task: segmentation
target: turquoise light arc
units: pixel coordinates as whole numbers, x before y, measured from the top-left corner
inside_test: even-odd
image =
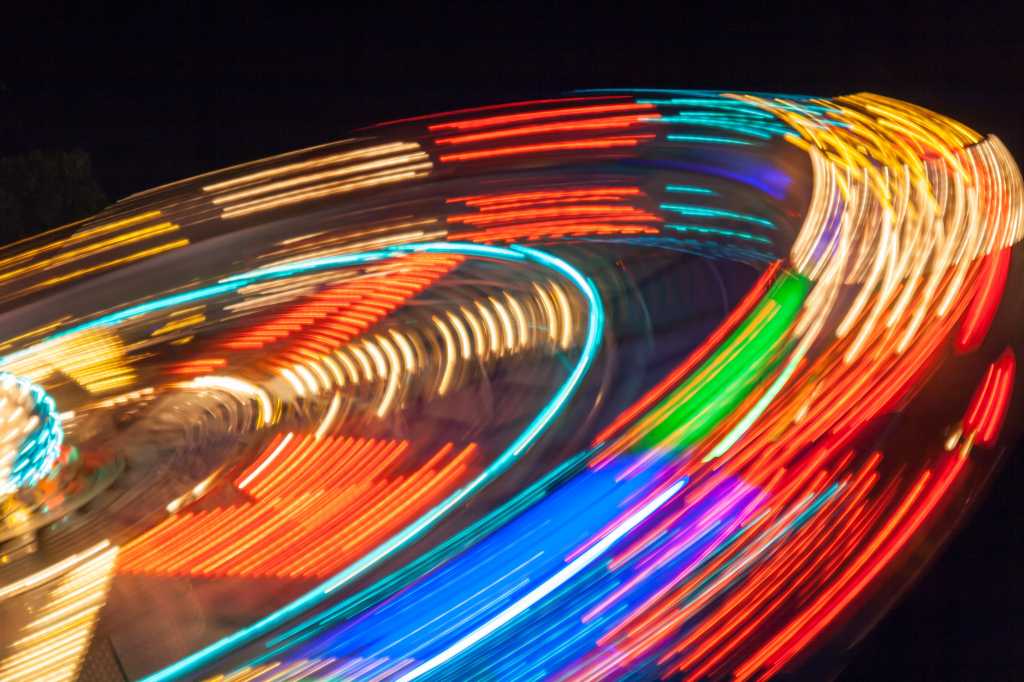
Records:
[[[295,600],[263,618],[144,678],[142,682],[163,682],[182,678],[279,627],[291,619],[325,601],[333,591],[345,585],[425,533],[460,504],[512,466],[526,450],[534,444],[565,408],[591,367],[600,349],[604,326],[604,309],[600,294],[591,280],[565,260],[540,250],[522,246],[501,247],[459,242],[428,242],[417,244],[392,246],[376,251],[311,259],[276,267],[254,270],[224,279],[213,285],[135,305],[68,329],[50,337],[46,341],[91,329],[110,326],[135,317],[232,292],[252,283],[304,274],[315,271],[379,262],[413,253],[444,253],[514,262],[527,262],[552,270],[571,282],[583,296],[587,305],[586,331],[579,356],[571,372],[549,401],[530,423],[495,459],[487,468],[468,483],[456,490],[425,514],[354,563]],[[0,360],[5,362],[32,351],[31,347]]]

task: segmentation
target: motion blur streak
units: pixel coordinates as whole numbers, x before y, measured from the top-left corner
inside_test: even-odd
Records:
[[[67,571],[46,591],[43,602],[34,613],[34,618],[23,626],[18,638],[8,644],[3,658],[0,662],[0,678],[14,682],[42,680],[75,680],[87,649],[96,619],[104,603],[112,576],[117,554],[117,548],[110,548]]]
[[[279,681],[321,679],[764,679],[783,674],[825,677],[950,535],[1022,426],[1018,385],[1024,180],[1003,143],[932,111],[869,93],[832,97],[662,89],[601,91],[467,109],[377,125],[352,137],[192,178],[126,198],[95,217],[12,245],[0,251],[0,299],[8,304],[0,347],[0,678]]]

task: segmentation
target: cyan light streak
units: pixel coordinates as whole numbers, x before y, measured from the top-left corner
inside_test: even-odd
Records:
[[[726,154],[724,148],[719,152],[721,156],[717,163],[698,163],[682,160],[662,160],[657,162],[657,167],[701,174],[742,183],[754,188],[776,199],[783,199],[792,181],[786,174],[768,165],[755,165],[746,160],[741,163],[731,163],[724,165]]]
[[[764,218],[734,211],[694,205],[680,204],[661,204],[660,208],[664,210],[682,215],[708,218],[727,219],[750,223],[771,229],[775,228],[774,223]]]
[[[595,451],[585,451],[569,459],[523,490],[513,498],[486,516],[400,569],[329,609],[269,640],[267,646],[276,648],[269,653],[256,659],[252,664],[257,664],[306,639],[333,622],[345,618],[405,586],[429,570],[486,537],[545,497],[548,490],[562,482],[586,464]]]
[[[288,658],[341,658],[383,656],[393,659],[425,658],[437,653],[502,611],[502,593],[509,599],[523,597],[531,585],[556,573],[565,565],[565,557],[586,539],[595,536],[625,510],[627,500],[650,489],[652,478],[650,472],[621,481],[616,480],[625,465],[598,470],[584,469],[561,486],[533,500],[533,505],[513,518],[506,517],[503,527],[385,602],[352,621],[343,624]],[[444,632],[436,627],[448,612],[459,611],[458,624]]]
[[[737,526],[758,490],[734,479],[726,481],[700,503],[691,505],[679,495],[661,507],[661,512],[686,511],[671,531],[646,544],[623,566],[612,568],[609,558],[600,557],[570,577],[565,568],[590,551],[621,524],[609,525],[616,517],[633,517],[637,511],[625,512],[631,501],[658,496],[658,484],[672,469],[644,469],[627,476],[640,460],[630,455],[604,468],[583,470],[485,540],[379,605],[288,655],[283,664],[317,660],[330,661],[323,673],[345,678],[364,670],[395,676],[412,661],[427,662],[484,627],[560,575],[566,580],[530,607],[476,643],[472,659],[451,660],[432,671],[448,678],[461,674],[461,666],[473,667],[466,674],[481,674],[480,661],[486,659],[486,674],[505,680],[529,680],[544,671],[558,670],[594,647],[599,639],[668,581],[709,559]],[[248,665],[262,664],[275,656],[264,656]],[[608,600],[593,617],[586,614]]]
[[[510,261],[526,261],[554,270],[572,282],[587,301],[587,327],[579,357],[572,371],[543,409],[515,440],[480,474],[411,524],[348,567],[297,599],[253,624],[215,642],[167,667],[144,678],[145,682],[159,682],[176,679],[192,673],[220,657],[279,627],[303,612],[323,602],[335,590],[345,585],[426,532],[466,499],[506,470],[544,431],[562,411],[591,366],[599,350],[604,324],[603,304],[595,286],[588,278],[564,260],[535,249],[519,246],[508,248],[456,242],[436,242],[392,247],[380,251],[292,263],[289,267],[254,271],[237,276],[216,287],[232,286],[239,288],[256,280],[290,276],[316,270],[377,261],[411,252],[454,253]]]
[[[699,598],[713,585],[726,583],[740,575],[763,555],[767,553],[785,536],[799,528],[821,509],[824,504],[843,488],[843,482],[836,482],[819,494],[810,493],[797,504],[796,508],[807,506],[789,521],[784,518],[762,533],[761,537],[766,538],[763,544],[754,552],[747,554],[742,558],[726,564],[717,571],[706,578],[694,591],[689,601],[693,601]]]
[[[683,233],[704,234],[709,235],[740,239],[747,241],[753,241],[766,244],[771,244],[772,240],[763,236],[719,228],[691,225],[666,224],[664,228]]]
[[[35,485],[50,472],[59,455],[64,436],[63,427],[53,398],[41,387],[20,377],[15,377],[8,373],[0,373],[0,380],[7,378],[15,383],[20,390],[29,394],[33,403],[32,411],[38,420],[36,427],[22,439],[12,460],[5,480],[0,480],[0,494]]]
[[[740,115],[703,112],[687,112],[671,116],[664,116],[656,120],[660,124],[681,124],[701,127],[722,129],[765,140],[792,132],[787,126],[769,122],[759,118],[752,118]]]
[[[266,646],[275,647],[273,651],[254,660],[252,664],[258,664],[316,634],[321,629],[336,621],[350,616],[365,607],[404,587],[429,570],[488,536],[530,507],[546,497],[548,490],[562,482],[586,464],[595,451],[585,451],[566,461],[486,516],[400,569],[329,609],[269,640]]]
[[[399,678],[399,682],[406,682],[417,678],[444,664],[470,648],[522,614],[587,567],[611,548],[615,543],[645,520],[673,497],[685,485],[685,481],[679,481],[651,500],[560,571],[543,582],[525,596],[455,644]]]
[[[245,662],[232,679],[399,678],[524,680],[622,677],[750,678],[786,672],[839,616],[869,608],[885,566],[911,557],[905,543],[940,536],[941,518],[975,488],[952,486],[968,458],[986,467],[971,449],[993,446],[1015,389],[1013,357],[1019,340],[993,328],[973,366],[1001,344],[1011,343],[977,388],[966,415],[952,403],[943,430],[956,432],[938,458],[957,465],[938,469],[932,452],[885,452],[918,427],[894,413],[944,373],[947,339],[984,335],[1006,308],[990,267],[997,247],[1003,270],[1022,236],[1020,172],[1000,142],[915,106],[867,93],[830,99],[706,91],[601,89],[625,96],[537,100],[410,119],[380,132],[367,154],[456,143],[452,129],[485,131],[460,137],[495,163],[464,166],[425,191],[376,195],[368,189],[384,178],[421,177],[418,172],[373,172],[358,201],[374,217],[357,225],[332,219],[345,211],[340,193],[323,232],[299,235],[338,190],[354,188],[345,159],[364,157],[359,142],[245,168],[116,207],[116,217],[158,205],[126,221],[142,221],[171,209],[189,232],[206,219],[182,207],[261,195],[275,229],[250,231],[255,254],[267,239],[283,264],[253,270],[100,311],[0,362],[37,354],[48,373],[66,357],[89,352],[74,335],[91,330],[133,335],[162,321],[169,330],[203,324],[203,334],[166,339],[175,360],[198,354],[199,361],[169,367],[128,338],[132,364],[177,374],[216,365],[244,372],[299,351],[320,359],[349,342],[356,320],[379,320],[407,297],[372,283],[365,310],[352,315],[319,300],[282,304],[285,336],[223,344],[243,351],[236,362],[206,356],[208,332],[272,312],[216,308],[248,293],[244,286],[312,273],[374,274],[380,263],[418,253],[458,254],[459,258],[426,259],[429,277],[404,272],[414,297],[462,257],[488,259],[488,269],[544,268],[550,278],[572,282],[545,298],[494,309],[505,326],[460,337],[461,346],[493,349],[473,382],[531,362],[532,341],[494,353],[502,337],[537,340],[547,354],[564,323],[578,324],[579,357],[556,352],[565,380],[523,395],[540,406],[497,444],[478,442],[495,460],[462,460],[421,510],[334,564],[338,572],[294,602],[147,679],[194,678]],[[601,299],[583,272],[592,265],[610,291],[638,289],[637,305],[649,303],[649,348],[620,369],[645,368],[643,377],[611,388],[612,406],[631,404],[594,442],[599,446],[549,465],[544,457],[520,461],[575,399],[580,413],[599,406],[581,386],[604,337]],[[705,343],[693,348],[689,329],[675,328],[675,297],[647,297],[665,280],[636,245],[773,266]],[[372,354],[390,406],[417,408],[443,354],[452,369],[457,347],[436,348],[424,326],[422,349],[387,324]],[[21,391],[0,479],[34,476],[59,450],[60,424],[52,399]],[[314,259],[306,249],[330,248],[336,236],[377,233],[377,208],[394,242],[419,237],[397,229],[448,218],[440,203],[466,203],[474,244],[431,242]],[[241,559],[224,577],[245,573],[265,550],[258,544],[291,530],[259,518],[239,532]],[[541,237],[550,223],[582,271],[543,251],[486,244]],[[406,509],[398,482],[371,520],[384,522]],[[626,317],[606,334],[632,350],[639,329]],[[900,303],[888,316],[855,314],[869,296]],[[819,281],[825,288],[863,285],[858,296],[807,297]],[[413,306],[443,305],[448,287],[475,283],[449,280]],[[954,250],[943,249],[927,226],[957,230]],[[180,319],[156,319],[209,299],[209,310]],[[417,372],[404,397],[398,393],[402,365]],[[931,184],[951,190],[951,202],[930,202]],[[832,335],[843,310],[858,332]],[[114,230],[117,222],[78,231],[72,239]],[[340,386],[359,371],[347,366],[331,373]],[[50,410],[53,428],[35,424],[36,409]],[[68,415],[90,411],[69,392]],[[794,163],[801,152],[818,147],[811,165]],[[959,273],[924,285],[921,273]],[[886,229],[892,240],[876,240],[879,215]],[[103,397],[96,409],[123,409]],[[335,437],[354,424],[335,420]],[[681,260],[664,253],[667,272]],[[394,435],[418,439],[417,427]],[[130,382],[155,376],[142,370]]]
[[[689,194],[695,194],[711,196],[717,196],[717,192],[705,187],[690,185],[680,185],[670,184],[665,187],[667,192]]]
[[[754,144],[753,142],[736,138],[717,136],[689,134],[669,134],[665,138],[671,142],[679,142],[703,144],[720,144],[746,146]]]

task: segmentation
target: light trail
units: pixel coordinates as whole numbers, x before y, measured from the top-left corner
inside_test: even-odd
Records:
[[[854,641],[920,560],[936,550],[1023,424],[1018,395],[1024,179],[1003,143],[932,111],[867,92],[837,97],[671,90],[597,90],[575,96],[469,109],[377,126],[368,134],[219,171],[127,198],[95,217],[0,250],[0,291],[12,326],[0,343],[0,608],[20,616],[0,644],[0,659],[10,675],[73,677],[103,651],[115,651],[128,676],[141,680],[434,679],[604,679],[626,677],[762,679],[820,661],[826,642]],[[148,648],[118,644],[158,629],[122,587],[181,586],[220,622],[244,623],[228,633],[169,622]]]

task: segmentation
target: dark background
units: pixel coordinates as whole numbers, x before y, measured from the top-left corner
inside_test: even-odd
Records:
[[[766,3],[750,8],[726,1],[699,8],[679,1],[663,11],[641,2],[573,7],[551,1],[538,10],[521,4],[420,7],[413,14],[403,4],[376,2],[371,9],[299,10],[287,3],[271,6],[204,3],[157,12],[100,6],[5,15],[0,80],[0,157],[40,150],[84,150],[91,158],[96,179],[110,199],[212,169],[342,137],[352,128],[388,119],[494,102],[553,95],[572,88],[615,86],[742,89],[833,95],[868,90],[921,104],[1001,137],[1018,160],[1024,160],[1024,40],[1014,3],[882,7],[864,12],[847,5]],[[958,680],[1014,679],[1024,662],[1024,601],[1020,581],[1023,474],[1020,452],[1011,452],[982,505],[923,577],[858,648],[842,680],[911,679]]]

